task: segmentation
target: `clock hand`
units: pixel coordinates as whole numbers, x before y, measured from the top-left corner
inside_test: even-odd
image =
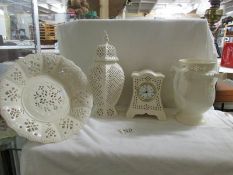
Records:
[[[144,92],[148,91],[147,90],[147,89],[144,85]]]

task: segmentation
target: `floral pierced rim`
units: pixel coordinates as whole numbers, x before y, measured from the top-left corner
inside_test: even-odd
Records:
[[[58,142],[66,139],[78,132],[82,127],[87,119],[90,115],[92,107],[93,99],[88,87],[88,82],[86,76],[78,66],[77,66],[71,61],[59,55],[49,54],[32,54],[16,61],[8,70],[0,80],[0,102],[1,114],[8,126],[17,132],[17,134],[32,141],[47,143]]]

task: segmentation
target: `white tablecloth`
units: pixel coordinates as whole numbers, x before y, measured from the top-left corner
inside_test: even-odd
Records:
[[[154,71],[161,72],[166,75],[162,91],[162,98],[165,107],[174,107],[173,91],[173,87],[172,83],[174,72],[171,71],[171,67],[177,63],[177,60],[185,58],[198,58],[202,59],[211,58],[216,58],[216,54],[213,39],[206,20],[198,20],[188,19],[186,20],[80,20],[63,25],[58,26],[58,36],[60,53],[66,57],[72,60],[81,67],[84,72],[88,74],[88,70],[93,62],[96,54],[96,46],[104,43],[104,29],[108,32],[111,44],[112,44],[116,47],[120,65],[122,66],[125,73],[126,79],[122,95],[119,102],[119,106],[127,106],[129,105],[132,93],[132,81],[131,72],[143,69],[150,69]]]
[[[23,148],[21,159],[21,167],[22,175],[113,175],[155,175],[233,175],[233,118],[230,114],[212,110],[205,113],[205,118],[206,122],[200,126],[186,126],[179,123],[173,118],[171,111],[166,110],[170,119],[166,121],[160,121],[150,118],[143,118],[127,119],[121,118],[113,120],[90,119],[84,128],[80,133],[67,140],[60,143],[52,144],[41,144],[29,142]]]

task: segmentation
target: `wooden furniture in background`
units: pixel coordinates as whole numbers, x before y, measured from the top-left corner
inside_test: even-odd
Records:
[[[221,109],[223,112],[224,108],[224,103],[227,102],[233,102],[233,84],[230,83],[226,81],[222,80],[218,80],[217,84],[216,85],[216,95],[215,102],[220,102],[221,104]]]
[[[57,40],[56,39],[55,30],[55,26],[50,24],[42,23],[40,23],[40,38],[41,44],[46,45],[54,44]]]

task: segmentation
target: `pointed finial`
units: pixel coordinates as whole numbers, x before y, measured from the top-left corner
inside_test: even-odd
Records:
[[[105,40],[108,44],[109,40],[109,37],[107,31],[106,30],[104,31],[105,35]]]

